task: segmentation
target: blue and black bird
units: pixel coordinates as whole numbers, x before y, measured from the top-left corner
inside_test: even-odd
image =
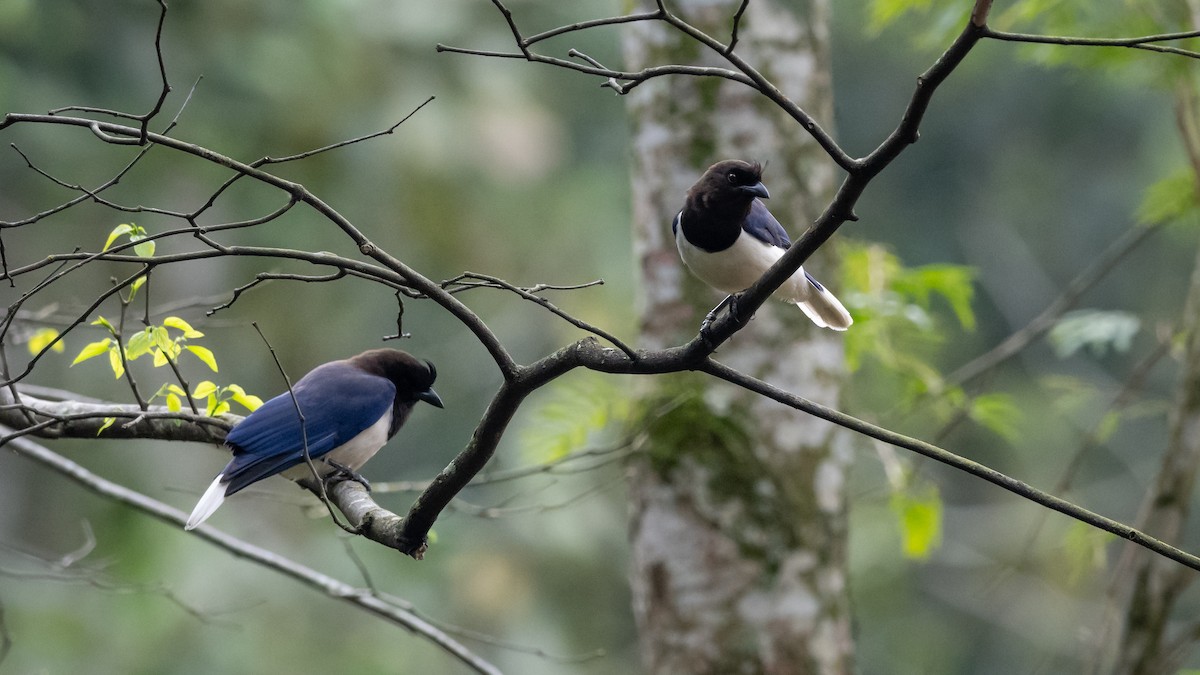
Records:
[[[373,349],[348,359],[329,362],[311,370],[288,391],[265,402],[231,430],[224,441],[234,456],[201,497],[184,528],[190,530],[201,524],[221,505],[225,498],[260,480],[278,474],[296,481],[313,476],[304,458],[304,447],[322,479],[340,473],[362,480],[356,472],[400,429],[419,400],[441,408],[443,403],[432,387],[437,374],[433,364],[396,349]],[[303,412],[303,424],[296,408]]]
[[[681,259],[695,275],[712,287],[732,296],[748,288],[764,274],[791,246],[791,241],[783,227],[760,200],[769,198],[769,194],[761,179],[763,170],[760,164],[734,160],[725,160],[712,165],[688,191],[684,207],[674,218],[672,228]],[[797,305],[817,326],[842,331],[853,323],[851,316],[839,300],[812,276],[800,268],[774,292],[774,297]]]

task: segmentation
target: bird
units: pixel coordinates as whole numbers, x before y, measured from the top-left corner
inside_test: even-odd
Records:
[[[672,230],[680,256],[692,273],[710,286],[729,295],[705,319],[702,329],[708,325],[719,310],[756,282],[788,249],[792,242],[783,227],[762,202],[771,196],[762,181],[763,167],[758,163],[732,159],[714,163],[689,190],[683,207],[673,219]],[[850,314],[834,295],[801,267],[774,292],[774,297],[795,304],[819,327],[843,331],[853,323]]]
[[[227,497],[260,480],[278,474],[296,481],[312,477],[313,472],[305,458],[305,447],[313,466],[323,481],[340,474],[370,486],[357,472],[400,428],[420,400],[442,409],[443,401],[432,388],[437,372],[432,362],[419,360],[402,349],[370,349],[350,358],[325,363],[308,372],[289,390],[264,403],[229,431],[224,442],[234,456],[205,491],[186,522],[185,530],[192,530],[209,518]]]

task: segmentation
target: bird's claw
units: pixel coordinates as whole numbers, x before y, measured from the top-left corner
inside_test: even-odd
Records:
[[[363,486],[368,492],[372,491],[370,483],[364,476],[344,465],[334,461],[326,460],[327,464],[335,470],[325,476],[325,480],[327,487],[339,480],[348,480],[356,482]]]

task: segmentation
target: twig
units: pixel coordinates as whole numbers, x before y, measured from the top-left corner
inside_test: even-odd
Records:
[[[310,472],[312,480],[296,481],[316,494],[326,508],[332,520],[338,527],[351,534],[359,534],[358,528],[343,523],[336,513],[328,494],[325,481],[318,471],[310,454],[306,424],[306,418],[296,397],[292,382],[283,367],[273,346],[262,331],[257,322],[250,322],[264,343],[272,357],[278,371],[285,381],[288,393],[300,423],[303,459]]]

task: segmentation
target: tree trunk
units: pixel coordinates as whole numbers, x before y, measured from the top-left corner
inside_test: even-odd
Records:
[[[1115,622],[1120,634],[1111,663],[1111,672],[1145,675],[1177,671],[1195,643],[1196,623],[1190,620],[1173,635],[1168,634],[1175,604],[1195,578],[1195,571],[1184,568],[1173,562],[1128,545],[1116,570],[1111,591],[1119,617]],[[1186,529],[1197,471],[1200,467],[1200,257],[1198,253],[1183,311],[1180,329],[1184,336],[1181,366],[1181,378],[1170,415],[1168,441],[1155,482],[1146,496],[1138,524],[1146,533],[1167,542],[1181,542]],[[1200,109],[1200,98],[1191,82],[1185,80],[1176,92],[1179,127],[1196,179],[1200,182],[1200,130],[1197,120]]]
[[[651,673],[843,673],[853,669],[846,565],[846,510],[843,487],[849,452],[834,427],[702,376],[678,377],[644,392],[647,430],[631,482],[632,588],[644,659]],[[832,192],[835,167],[802,128],[747,86],[721,79],[677,77],[654,79],[634,89],[627,97],[633,123],[635,245],[641,272],[643,339],[648,348],[677,343],[695,334],[701,316],[722,297],[687,274],[676,251],[669,225],[690,186],[710,163],[731,157],[764,162],[771,209],[795,239],[814,220]],[[777,2],[751,2],[740,26],[737,53],[757,67],[784,92],[828,126],[832,113],[827,0],[805,0],[783,7]],[[825,404],[836,404],[844,371],[841,342],[838,334],[814,328],[794,306],[771,303],[717,354],[726,363]],[[659,21],[631,24],[624,45],[629,69],[672,63],[728,64]],[[710,35],[728,42],[738,1],[678,0],[669,6]],[[821,279],[827,254],[805,265]]]

